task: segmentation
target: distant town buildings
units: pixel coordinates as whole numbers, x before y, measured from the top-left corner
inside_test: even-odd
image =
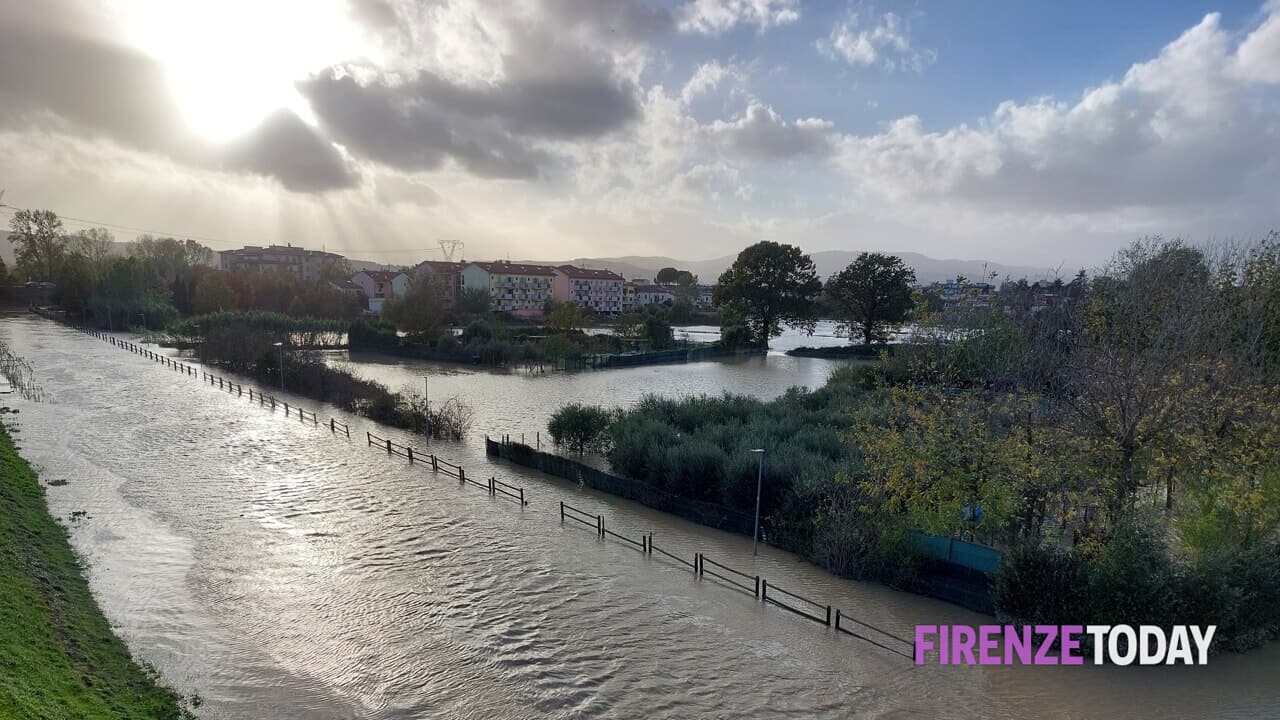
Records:
[[[657,284],[650,278],[626,278],[611,270],[586,268],[568,264],[553,266],[504,260],[461,262],[429,260],[401,269],[363,270],[346,279],[324,274],[325,264],[343,261],[342,255],[287,245],[251,246],[219,253],[219,266],[224,271],[287,272],[302,280],[326,280],[329,287],[346,294],[363,296],[371,313],[380,314],[386,300],[405,297],[413,281],[424,278],[439,285],[445,307],[455,308],[464,290],[480,289],[488,294],[490,311],[532,316],[540,315],[550,301],[577,303],[589,312],[600,315],[615,315],[638,311],[649,305],[670,305],[684,297],[701,310],[713,309],[712,285],[683,286],[672,284]]]
[[[242,249],[219,252],[219,268],[224,271],[233,271],[262,272],[266,271],[287,272],[305,280],[319,279],[326,262],[343,260],[342,255],[321,251],[309,250],[300,247],[272,245],[267,247],[253,246],[246,246]]]
[[[623,277],[611,271],[605,270],[580,268],[572,265],[562,265],[555,268],[554,297],[557,302],[574,302],[595,313],[615,315],[623,312],[625,296]]]
[[[713,299],[713,286],[700,284],[696,286],[696,294],[694,300],[695,307],[704,310],[709,310],[715,307]]]

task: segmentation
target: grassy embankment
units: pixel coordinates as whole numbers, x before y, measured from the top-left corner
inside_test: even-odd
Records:
[[[157,683],[155,672],[135,662],[122,640],[115,635],[93,597],[80,564],[69,543],[65,529],[50,516],[35,472],[17,453],[9,430],[0,425],[0,718],[83,719],[192,718],[179,695]]]

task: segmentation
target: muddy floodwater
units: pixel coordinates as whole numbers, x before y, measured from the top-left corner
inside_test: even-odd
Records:
[[[559,520],[560,500],[604,516],[610,528],[636,538],[651,530],[658,545],[688,557],[700,552],[906,637],[916,624],[981,623],[985,618],[938,601],[833,577],[792,556],[766,548],[753,560],[750,539],[710,530],[534,472],[485,459],[483,435],[539,432],[553,407],[569,399],[623,406],[650,391],[666,394],[737,392],[772,398],[792,385],[820,385],[833,362],[772,355],[733,361],[535,376],[366,358],[345,359],[367,377],[418,388],[427,374],[433,400],[460,395],[476,408],[476,431],[463,443],[426,442],[303,399],[276,395],[351,424],[351,440],[274,413],[83,334],[32,316],[0,317],[0,336],[33,365],[46,402],[4,401],[19,406],[20,446],[48,484],[50,510],[62,519],[81,509],[89,515],[68,525],[105,613],[139,658],[155,664],[168,684],[203,697],[203,718],[558,718],[823,717],[920,718],[1280,718],[1280,645],[1214,658],[1206,668],[923,666],[775,607],[665,560]],[[495,477],[524,488],[530,504],[524,508],[366,446],[366,428],[459,463],[474,477]]]

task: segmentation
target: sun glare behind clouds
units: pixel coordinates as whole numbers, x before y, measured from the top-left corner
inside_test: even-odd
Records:
[[[345,3],[340,0],[226,0],[216,3],[158,0],[129,3],[123,13],[133,45],[162,62],[170,72],[174,89],[192,131],[212,141],[226,141],[249,130],[270,113],[286,107],[308,122],[314,124],[314,116],[294,85],[296,80],[333,63],[361,56],[361,37],[348,20]]]

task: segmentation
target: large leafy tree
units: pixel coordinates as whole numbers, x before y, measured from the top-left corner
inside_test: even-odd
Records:
[[[52,280],[56,277],[67,254],[69,241],[63,230],[62,222],[54,212],[47,210],[18,210],[10,220],[10,242],[14,245],[18,271],[32,279]]]
[[[744,318],[758,344],[765,345],[771,337],[780,334],[783,324],[803,329],[811,333],[815,324],[816,298],[822,287],[812,260],[797,247],[768,241],[762,241],[743,250],[732,266],[721,275],[713,293],[714,302]]]
[[[111,232],[103,228],[89,228],[77,232],[69,238],[69,247],[70,251],[83,257],[92,276],[97,281],[106,271],[106,266],[110,258],[114,244],[114,238]]]
[[[491,300],[489,290],[482,288],[466,288],[459,293],[457,299],[457,308],[459,313],[469,316],[475,316],[482,315],[488,312]]]
[[[658,271],[654,278],[654,282],[661,285],[674,284],[678,279],[680,271],[673,267],[664,267]]]
[[[585,323],[585,318],[582,308],[577,303],[570,301],[556,303],[548,315],[548,324],[554,329],[564,332],[580,330]]]
[[[852,263],[827,281],[825,290],[841,322],[846,324],[852,337],[856,334],[861,336],[865,345],[887,340],[889,330],[906,321],[913,307],[912,286],[915,281],[915,272],[898,257],[886,254],[863,252]]]
[[[199,315],[222,311],[236,310],[238,306],[238,297],[227,280],[228,274],[211,268],[202,268],[196,272],[193,280],[194,288],[192,313]]]
[[[402,297],[387,301],[383,308],[382,315],[408,333],[433,338],[438,336],[440,329],[445,323],[446,309],[445,293],[438,276],[428,271],[419,271],[414,278],[407,293]]]

